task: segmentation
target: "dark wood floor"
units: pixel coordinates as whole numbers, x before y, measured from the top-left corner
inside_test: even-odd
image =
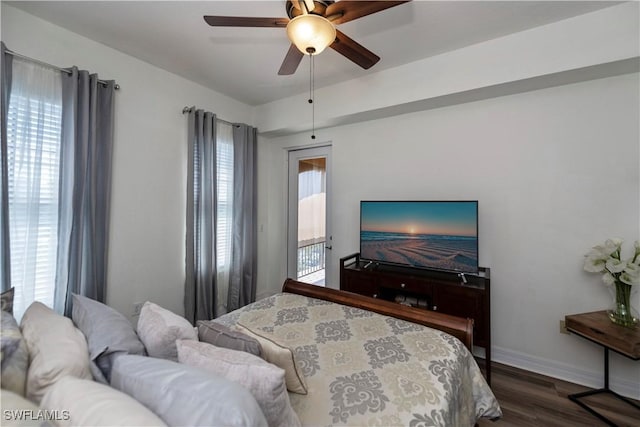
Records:
[[[492,389],[501,406],[503,413],[503,418],[495,422],[488,420],[480,420],[479,427],[592,427],[607,426],[607,424],[598,419],[579,406],[568,399],[566,395],[589,390],[589,388],[500,364],[492,363]],[[620,426],[633,427],[640,427],[640,410],[639,410],[606,394],[602,395],[592,396],[583,400]]]

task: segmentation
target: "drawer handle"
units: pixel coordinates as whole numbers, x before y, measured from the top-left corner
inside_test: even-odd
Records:
[[[433,311],[437,311],[437,305],[434,305],[433,307]]]
[[[403,288],[405,288],[406,284],[405,286],[405,283],[401,283],[400,287]]]
[[[373,294],[372,296],[373,298],[377,298],[379,296],[377,294]]]

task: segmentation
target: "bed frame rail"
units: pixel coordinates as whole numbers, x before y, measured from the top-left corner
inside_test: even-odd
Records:
[[[471,351],[473,350],[473,319],[468,319],[427,310],[410,307],[387,301],[369,297],[345,291],[312,285],[286,278],[281,291],[329,301],[370,311],[415,323],[443,331],[457,338]]]

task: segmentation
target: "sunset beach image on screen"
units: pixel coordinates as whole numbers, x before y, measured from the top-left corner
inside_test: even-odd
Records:
[[[404,265],[414,267],[474,273],[478,272],[478,201],[361,201],[360,253],[361,259],[388,264]]]

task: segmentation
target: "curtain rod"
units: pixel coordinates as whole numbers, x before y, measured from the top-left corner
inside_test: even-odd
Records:
[[[216,120],[232,126],[241,126],[237,123],[234,123],[221,119],[216,116]],[[190,107],[186,106],[182,109],[182,114],[186,114],[190,112],[191,112],[194,107]]]
[[[6,48],[5,52],[15,57],[29,61],[34,63],[66,73],[71,74],[70,70],[63,68],[32,58],[12,51]],[[102,80],[98,79],[98,83],[105,85],[109,82]],[[119,90],[121,85],[115,84],[114,86],[115,90]]]

